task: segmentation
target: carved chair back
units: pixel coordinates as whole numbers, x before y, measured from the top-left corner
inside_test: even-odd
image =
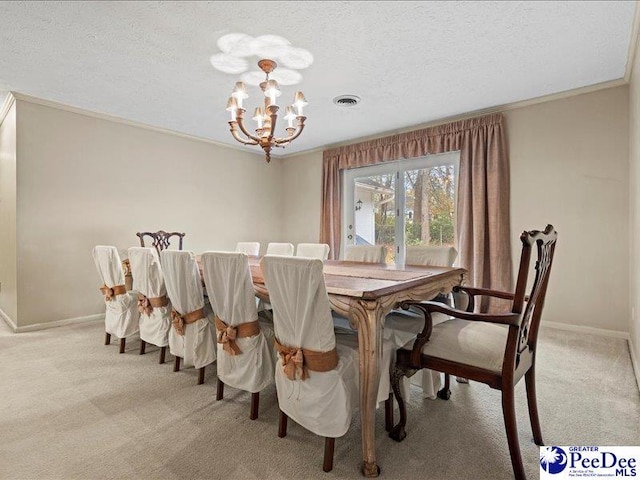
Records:
[[[174,232],[167,232],[161,230],[157,232],[140,232],[136,233],[140,240],[140,245],[145,248],[145,237],[149,237],[152,247],[156,248],[159,255],[162,250],[169,248],[172,237],[178,237],[178,250],[183,250],[183,238],[186,233]]]

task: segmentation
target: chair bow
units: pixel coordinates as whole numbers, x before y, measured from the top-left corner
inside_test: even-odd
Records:
[[[304,356],[301,348],[292,348],[287,351],[279,351],[281,361],[283,365],[283,370],[288,379],[295,380],[297,374],[301,380],[305,380],[308,376],[307,370],[304,364]]]
[[[237,328],[233,326],[225,324],[226,323],[222,322],[225,328],[223,329],[218,329],[217,336],[217,342],[221,344],[224,351],[231,355],[236,355],[242,353],[236,342],[237,334]]]
[[[144,313],[145,315],[150,316],[153,311],[153,307],[150,302],[148,298],[144,295],[140,294],[138,297],[138,304],[137,308],[140,313]]]
[[[115,297],[115,293],[114,289],[109,287],[105,284],[100,289],[104,296],[106,301],[110,301]]]
[[[173,326],[176,331],[177,335],[184,336],[184,329],[185,323],[183,317],[174,309],[173,308],[171,312],[172,324]]]

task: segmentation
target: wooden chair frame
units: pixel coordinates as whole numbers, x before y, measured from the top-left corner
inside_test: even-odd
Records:
[[[140,240],[141,247],[146,247],[144,237],[147,236],[151,238],[152,242],[151,246],[155,248],[159,254],[163,250],[170,246],[171,237],[178,237],[179,241],[178,250],[182,250],[183,246],[183,238],[187,234],[178,232],[168,232],[161,230],[157,232],[140,232],[136,233]]]
[[[515,292],[511,293],[480,288],[454,287],[454,291],[465,293],[469,299],[466,311],[458,310],[436,302],[406,302],[402,307],[415,306],[424,313],[425,319],[423,330],[419,333],[411,350],[401,349],[397,351],[396,364],[392,372],[392,387],[399,405],[400,421],[388,435],[396,441],[405,439],[406,409],[399,382],[403,376],[411,376],[423,367],[445,373],[445,386],[437,395],[444,400],[449,398],[449,376],[454,375],[484,383],[502,392],[502,406],[506,432],[515,478],[519,480],[526,479],[518,438],[514,397],[514,387],[521,378],[525,376],[528,408],[534,440],[537,445],[543,445],[536,400],[535,379],[535,367],[536,347],[541,315],[544,303],[558,234],[550,224],[544,231],[526,231],[521,234],[522,250],[519,270]],[[440,312],[456,318],[472,321],[480,321],[509,326],[501,373],[461,363],[429,356],[421,351],[429,340],[432,328],[431,312]],[[498,314],[474,313],[476,296],[486,296],[512,301],[511,312]],[[533,245],[537,245],[537,260],[534,265],[535,275],[530,294],[526,295],[531,254]]]

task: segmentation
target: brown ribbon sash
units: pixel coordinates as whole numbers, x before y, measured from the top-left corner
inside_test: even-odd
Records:
[[[336,348],[329,351],[321,352],[295,347],[284,346],[274,337],[274,344],[280,356],[283,367],[284,374],[291,380],[296,380],[296,375],[298,375],[300,380],[305,380],[308,376],[307,370],[319,372],[326,372],[335,369],[339,360]]]
[[[152,313],[154,308],[164,307],[169,303],[168,299],[166,295],[158,297],[149,298],[139,293],[138,298],[138,311],[147,315],[148,317]]]
[[[113,287],[109,287],[105,285],[99,289],[103,293],[106,301],[110,301],[117,295],[125,294],[126,290],[125,285],[117,285]]]
[[[231,355],[235,355],[243,353],[236,343],[236,338],[250,337],[260,334],[259,322],[256,320],[251,322],[247,322],[233,326],[227,324],[216,315],[214,319],[217,332],[217,343],[222,344],[223,350]]]
[[[186,324],[190,324],[195,322],[201,319],[206,317],[205,311],[203,307],[199,309],[182,315],[174,309],[172,309],[171,314],[173,327],[175,328],[177,334],[183,336],[185,331],[184,328]]]

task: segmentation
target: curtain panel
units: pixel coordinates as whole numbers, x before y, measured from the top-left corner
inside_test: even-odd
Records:
[[[332,258],[338,258],[341,238],[341,193],[340,170],[360,167],[390,161],[460,150],[460,160],[457,200],[457,231],[460,265],[469,271],[468,282],[473,286],[511,291],[512,279],[510,228],[510,186],[508,153],[503,125],[503,115],[499,113],[450,123],[327,150],[323,152],[323,185],[320,242],[330,244]]]

